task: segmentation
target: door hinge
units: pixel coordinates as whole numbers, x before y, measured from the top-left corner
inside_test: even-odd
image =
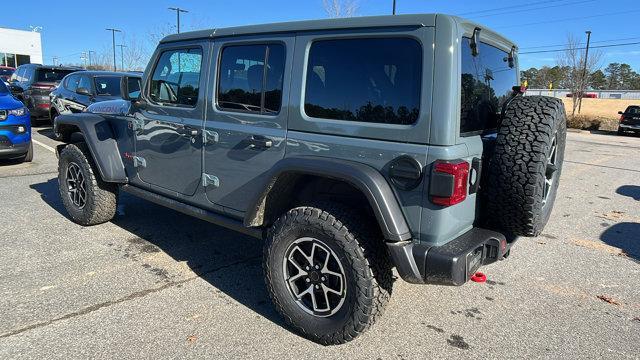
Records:
[[[220,183],[218,177],[209,174],[203,173],[202,176],[202,183],[203,187],[213,186],[214,187],[219,187]]]
[[[143,158],[138,156],[134,156],[133,159],[134,168],[135,167],[146,167],[146,160]]]
[[[144,120],[135,118],[131,120],[131,127],[134,132],[136,132],[144,129]]]
[[[219,135],[216,131],[208,130],[203,130],[202,135],[204,144],[213,143],[217,143],[219,140]]]

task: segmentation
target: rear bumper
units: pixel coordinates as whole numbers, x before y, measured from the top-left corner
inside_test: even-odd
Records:
[[[640,125],[636,125],[622,124],[622,123],[618,125],[620,128],[626,131],[640,131]]]
[[[401,277],[408,282],[417,284],[464,285],[480,266],[489,264],[503,259],[509,250],[512,243],[508,243],[504,235],[494,231],[478,228],[474,228],[455,239],[441,246],[430,246],[409,241],[387,243],[392,259]]]

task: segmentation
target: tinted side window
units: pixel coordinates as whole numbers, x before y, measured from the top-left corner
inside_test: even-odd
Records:
[[[150,91],[149,95],[151,100],[164,105],[177,105],[196,106],[199,93],[199,87],[202,59],[202,51],[198,48],[165,51],[162,53],[153,73],[150,85]]]
[[[94,78],[94,82],[96,89],[96,94],[100,96],[120,96],[120,84],[121,78],[114,76],[101,76]]]
[[[503,103],[512,92],[513,86],[518,86],[516,67],[510,68],[508,62],[508,53],[488,44],[480,43],[477,56],[471,56],[470,38],[463,38],[461,49],[462,62],[461,89],[461,133],[472,133],[495,129],[498,123]]]
[[[65,88],[70,91],[75,92],[78,86],[79,79],[79,75],[71,75],[66,78],[64,85]]]
[[[218,90],[218,106],[223,109],[270,114],[278,113],[281,106],[285,58],[285,49],[283,45],[277,44],[253,45],[228,46],[223,49],[220,64]]]
[[[420,43],[410,38],[377,38],[375,39],[349,39],[316,41],[311,46],[307,68],[305,103],[305,113],[312,117],[319,118],[378,123],[401,124],[405,125],[415,123],[419,115],[420,93],[422,70],[422,51]]]
[[[91,92],[92,90],[91,81],[89,77],[87,76],[80,76],[80,79],[78,84],[78,88],[84,88],[90,91]]]

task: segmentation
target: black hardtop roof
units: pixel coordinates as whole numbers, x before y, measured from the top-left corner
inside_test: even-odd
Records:
[[[436,16],[450,16],[439,14],[410,14],[408,15],[398,15],[376,16],[345,18],[300,21],[253,25],[214,29],[202,30],[170,35],[162,39],[161,43],[230,36],[274,33],[295,32],[321,30],[331,30],[361,28],[390,27],[414,26],[419,27],[429,27],[435,26]]]

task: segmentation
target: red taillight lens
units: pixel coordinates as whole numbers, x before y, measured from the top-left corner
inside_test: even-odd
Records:
[[[453,188],[450,196],[432,196],[431,199],[434,204],[445,206],[449,206],[457,204],[465,200],[467,195],[467,189],[470,166],[466,161],[459,162],[436,162],[434,169],[434,173],[447,174],[453,176]]]
[[[30,86],[34,89],[43,90],[51,90],[55,88],[55,86],[48,84],[38,83],[34,83]]]
[[[621,123],[624,119],[624,115],[621,115],[619,120]]]

